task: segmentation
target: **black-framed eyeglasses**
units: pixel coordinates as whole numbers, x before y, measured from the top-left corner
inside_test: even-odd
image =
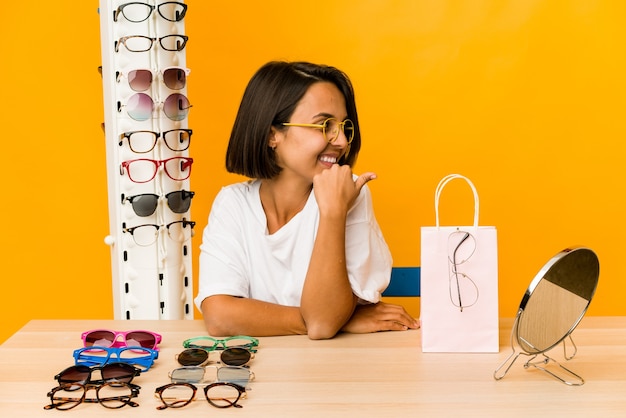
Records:
[[[77,365],[71,366],[58,373],[54,378],[60,385],[67,384],[78,384],[82,385],[89,384],[102,384],[109,381],[118,382],[131,383],[134,377],[140,375],[141,370],[133,365],[123,362],[114,362],[98,366]],[[99,370],[101,379],[92,380],[92,373]]]
[[[158,205],[158,202],[161,197],[166,200],[169,208],[175,213],[184,213],[188,211],[191,204],[191,200],[196,193],[192,191],[181,190],[170,192],[162,196],[156,194],[148,193],[129,196],[122,194],[121,199],[123,205],[127,201],[131,203],[133,210],[137,216],[144,217],[150,216],[155,212]]]
[[[184,219],[179,221],[175,221],[165,225],[149,224],[138,225],[138,226],[122,229],[122,233],[129,233],[132,237],[135,243],[139,246],[149,246],[153,244],[157,241],[158,235],[162,227],[165,227],[170,238],[175,241],[181,243],[185,242],[193,237],[193,229],[196,223],[193,221],[188,221]]]
[[[339,135],[340,130],[344,133],[348,144],[350,144],[354,138],[355,130],[354,124],[350,119],[346,119],[342,122],[335,118],[328,118],[320,124],[294,123],[282,123],[283,126],[292,127],[301,127],[321,129],[325,140],[329,143],[333,143]]]
[[[147,3],[139,2],[131,2],[120,5],[113,13],[113,18],[114,22],[117,22],[120,15],[124,16],[125,19],[131,22],[136,23],[142,22],[148,19],[154,10],[156,9],[161,17],[166,20],[174,22],[181,21],[185,16],[187,8],[186,4],[179,2],[170,1],[162,3],[156,7]]]
[[[205,386],[203,390],[207,401],[213,406],[220,408],[225,408],[232,407],[241,408],[242,406],[237,403],[239,399],[246,396],[245,388],[235,384],[227,382],[216,382]],[[179,408],[187,405],[194,400],[198,389],[195,385],[188,383],[171,383],[166,385],[156,388],[155,395],[162,401],[163,405],[157,406],[158,411],[168,408]]]
[[[459,267],[468,261],[473,255],[476,249],[476,242],[473,235],[465,231],[457,230],[449,235],[448,240],[449,286],[450,300],[455,307],[459,308],[462,313],[465,308],[473,306],[478,301],[479,295],[479,289],[475,282],[466,274],[459,271]]]
[[[141,387],[130,383],[111,381],[100,384],[84,384],[72,383],[62,384],[52,389],[47,395],[50,399],[51,403],[43,407],[46,410],[54,409],[61,410],[68,410],[77,406],[82,403],[98,403],[106,408],[113,409],[118,409],[128,405],[132,407],[140,406],[131,399],[138,396]],[[92,389],[95,389],[95,398],[86,398],[87,392]]]
[[[172,151],[179,152],[187,150],[190,145],[190,141],[192,134],[192,129],[175,129],[162,132],[157,132],[145,130],[124,132],[120,136],[119,145],[122,146],[125,138],[131,150],[136,153],[146,153],[150,152],[155,148],[159,138],[162,138],[167,148]]]
[[[115,43],[115,52],[119,52],[120,45],[124,45],[127,50],[131,52],[144,52],[149,51],[157,40],[161,47],[163,49],[167,51],[182,51],[185,47],[188,40],[188,37],[184,35],[180,35],[172,34],[173,35],[168,35],[158,38],[153,38],[141,35],[132,35],[119,38]]]

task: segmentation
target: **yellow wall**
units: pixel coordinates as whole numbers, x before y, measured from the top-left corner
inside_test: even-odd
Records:
[[[349,73],[356,87],[364,144],[356,171],[373,170],[380,176],[371,186],[380,223],[398,266],[419,266],[419,226],[434,224],[433,193],[439,178],[457,171],[473,179],[481,198],[481,223],[498,226],[500,259],[500,314],[513,316],[523,292],[543,263],[566,246],[581,244],[595,249],[601,259],[600,285],[589,315],[625,315],[626,308],[621,296],[626,289],[623,278],[624,241],[621,230],[626,205],[625,166],[626,57],[624,53],[626,1],[480,0],[379,1],[373,0],[264,1],[247,3],[189,0],[187,61],[191,71],[188,92],[193,105],[189,126],[195,131],[190,154],[195,160],[191,186],[197,193],[191,212],[201,233],[213,198],[221,186],[239,179],[225,173],[223,159],[228,135],[244,86],[258,66],[272,59],[305,60],[333,64]],[[59,0],[42,7],[41,2],[14,2],[0,29],[2,46],[0,121],[3,130],[2,273],[0,342],[32,318],[112,318],[110,253],[102,238],[108,233],[105,147],[100,124],[103,118],[102,85],[96,69],[100,63],[98,1]],[[453,182],[444,197],[442,218],[449,223],[470,223],[470,192]],[[193,255],[198,259],[199,232],[194,240]]]

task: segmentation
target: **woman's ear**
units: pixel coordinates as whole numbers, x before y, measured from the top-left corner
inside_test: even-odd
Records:
[[[277,131],[275,127],[271,127],[270,133],[268,139],[268,146],[274,150],[275,150],[277,146],[279,141],[277,137],[281,134],[280,133],[279,131]]]

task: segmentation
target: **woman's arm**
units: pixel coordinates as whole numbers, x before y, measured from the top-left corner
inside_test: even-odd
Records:
[[[320,212],[320,219],[316,238],[303,289],[300,309],[306,325],[308,336],[313,339],[332,338],[343,327],[353,314],[356,304],[356,300],[349,281],[346,264],[346,222],[347,214],[360,192],[364,184],[376,176],[372,173],[364,174],[354,181],[350,167],[334,165],[332,167],[315,176],[313,188]]]
[[[237,335],[266,336],[301,334],[306,334],[307,330],[299,308],[279,305],[248,298],[243,298],[226,295],[214,295],[204,299],[201,305],[206,328],[209,334],[216,337]]]

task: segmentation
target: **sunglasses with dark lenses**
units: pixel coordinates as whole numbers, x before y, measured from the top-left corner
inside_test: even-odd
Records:
[[[47,395],[51,401],[50,405],[43,406],[45,410],[57,409],[58,410],[68,410],[77,406],[82,403],[97,403],[109,409],[118,409],[128,405],[132,407],[140,406],[135,402],[131,400],[139,395],[140,386],[129,383],[110,381],[99,385],[89,384],[62,384],[51,390]],[[86,395],[90,389],[95,389],[96,393],[95,398],[87,398]]]
[[[249,368],[236,366],[224,366],[220,367],[214,366],[203,367],[199,366],[183,366],[168,373],[172,383],[183,383],[200,384],[208,382],[226,382],[236,384],[241,387],[246,388],[250,382],[255,378],[254,374]]]
[[[254,356],[249,350],[239,347],[231,347],[220,352],[220,362],[227,365],[234,366],[242,366],[247,364]],[[209,351],[198,348],[187,348],[175,357],[179,363],[184,366],[203,366],[209,363]]]
[[[152,151],[155,147],[159,138],[162,138],[167,148],[175,152],[188,150],[190,144],[190,140],[192,133],[192,129],[172,129],[161,133],[147,130],[123,132],[120,136],[119,145],[123,146],[123,140],[126,139],[131,150],[136,153],[147,153]]]
[[[213,406],[219,408],[233,407],[240,408],[243,407],[237,403],[241,397],[245,397],[246,393],[245,388],[235,384],[227,382],[216,382],[208,385],[203,388],[206,400]],[[163,404],[157,407],[158,411],[168,408],[178,408],[186,406],[195,399],[198,388],[190,383],[172,383],[159,387],[155,390],[155,394],[160,398]]]
[[[80,335],[85,347],[99,346],[100,347],[141,347],[158,350],[157,346],[161,341],[162,335],[149,331],[142,330],[122,331],[124,332],[98,329],[84,332]]]
[[[123,104],[118,100],[117,105],[118,113],[125,107],[130,118],[136,121],[145,121],[151,118],[153,114],[156,105],[162,105],[163,111],[168,118],[173,121],[182,121],[187,117],[189,110],[192,106],[187,97],[179,93],[175,93],[168,96],[164,102],[160,103],[155,103],[151,97],[145,93],[136,93],[129,97],[127,104]]]
[[[58,381],[59,385],[68,384],[101,384],[109,381],[130,383],[134,377],[140,374],[141,370],[130,364],[118,362],[97,366],[75,365],[67,368],[56,375],[54,379]],[[92,380],[92,373],[99,370],[101,379]]]
[[[113,21],[117,22],[121,14],[126,20],[135,23],[139,23],[147,20],[155,9],[157,10],[159,15],[164,19],[173,22],[181,21],[185,16],[187,8],[185,4],[180,2],[168,1],[156,6],[141,2],[132,2],[121,4],[113,13]]]
[[[137,216],[145,217],[153,214],[156,210],[160,196],[156,194],[147,193],[125,197],[122,193],[122,201],[123,205],[127,201],[131,203],[133,210]],[[178,191],[170,192],[163,196],[166,200],[169,208],[175,213],[185,213],[190,209],[191,200],[195,194],[194,192],[182,190]]]
[[[130,71],[126,74],[117,71],[117,81],[120,82],[122,77],[126,77],[132,90],[139,92],[147,90],[151,87],[153,80],[156,78],[154,73],[148,69],[138,69]],[[186,78],[189,74],[190,70],[186,68],[176,67],[168,67],[159,71],[161,79],[166,86],[167,87],[173,90],[179,90],[184,88],[186,84]]]
[[[219,350],[224,350],[228,348],[237,347],[244,348],[252,352],[256,352],[259,344],[259,340],[253,337],[240,335],[238,336],[234,336],[223,339],[217,339],[207,336],[196,337],[185,340],[183,343],[183,348],[200,348],[208,351]]]

